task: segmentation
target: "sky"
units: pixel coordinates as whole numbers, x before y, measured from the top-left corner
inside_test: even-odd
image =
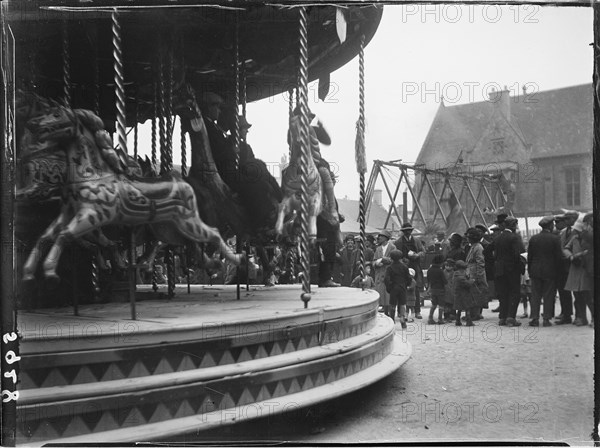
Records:
[[[591,8],[575,7],[551,7],[535,5],[385,5],[381,25],[365,50],[366,146],[369,174],[374,160],[401,160],[409,164],[415,161],[443,96],[446,106],[485,100],[490,89],[507,87],[512,95],[521,94],[524,86],[528,93],[592,82],[593,48],[589,45],[593,40],[593,12]],[[331,90],[324,102],[317,99],[317,82],[309,85],[309,106],[324,123],[332,138],[332,145],[320,147],[323,157],[330,162],[339,179],[335,189],[337,198],[359,199],[359,184],[354,155],[355,125],[358,115],[358,57],[331,74]],[[247,139],[256,155],[276,172],[282,156],[288,153],[286,138],[288,115],[287,95],[278,95],[247,106],[247,120],[253,124]],[[174,163],[179,164],[180,155],[174,150]],[[384,205],[389,203],[384,192]]]

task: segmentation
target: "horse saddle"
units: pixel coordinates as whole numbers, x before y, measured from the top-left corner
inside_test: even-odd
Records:
[[[166,174],[158,178],[138,178],[130,181],[133,188],[142,192],[144,196],[150,200],[159,200],[169,198],[178,182],[170,174]]]

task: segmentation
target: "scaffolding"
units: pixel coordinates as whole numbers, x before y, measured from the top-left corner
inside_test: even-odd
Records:
[[[371,202],[377,181],[381,177],[387,195],[391,203],[385,222],[386,227],[393,212],[400,223],[409,221],[414,225],[419,222],[426,228],[442,224],[447,231],[455,231],[464,224],[467,228],[479,223],[489,226],[493,223],[498,213],[504,213],[513,216],[512,207],[514,200],[514,186],[501,169],[476,172],[471,169],[466,171],[464,165],[457,163],[453,167],[440,169],[429,169],[422,165],[407,165],[398,160],[388,161],[375,160],[367,186],[367,203],[370,211]],[[406,193],[403,200],[403,217],[400,216],[396,200],[403,184],[413,200],[410,219],[408,219],[408,204]],[[430,202],[424,206],[422,200]],[[448,210],[443,210],[446,203]],[[391,182],[395,180],[395,185]]]

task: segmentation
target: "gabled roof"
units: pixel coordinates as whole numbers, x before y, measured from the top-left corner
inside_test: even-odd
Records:
[[[375,228],[379,230],[383,229],[388,211],[383,207],[373,202],[368,213],[366,225]],[[357,221],[359,214],[359,200],[341,199],[337,198],[339,212],[344,215],[347,221]],[[388,230],[395,229],[400,229],[401,226],[393,211],[388,223],[387,228]]]
[[[564,88],[532,93],[510,98],[510,114],[509,123],[518,136],[532,146],[531,158],[587,153],[591,152],[593,127],[593,89],[591,83]],[[461,150],[466,152],[474,147],[484,134],[497,107],[492,101],[481,102],[452,106],[440,105],[418,157],[416,163],[430,165],[456,162]]]

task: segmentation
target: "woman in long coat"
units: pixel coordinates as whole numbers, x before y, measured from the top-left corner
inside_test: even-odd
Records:
[[[391,234],[388,230],[383,230],[377,237],[377,246],[374,253],[373,262],[375,289],[379,294],[379,305],[383,307],[383,310],[386,315],[389,315],[389,308],[390,301],[389,294],[386,290],[385,281],[385,273],[388,265],[391,264],[391,260],[390,255],[391,251],[396,249],[394,245],[390,242]]]
[[[593,260],[589,260],[589,255],[593,250],[593,246],[589,238],[585,238],[587,235],[583,233],[584,225],[582,222],[577,222],[572,228],[574,231],[570,239],[563,250],[566,257],[571,260],[569,272],[564,289],[569,291],[573,291],[575,298],[575,319],[574,324],[580,326],[588,324],[587,317],[586,303],[592,305],[593,297],[594,281],[591,268],[588,264],[593,264]],[[585,232],[589,232],[587,223]]]
[[[488,286],[486,276],[484,250],[480,241],[482,237],[481,232],[476,228],[469,228],[467,231],[467,238],[471,246],[466,256],[467,270],[467,275],[474,283],[472,289],[472,293],[476,308],[472,314],[473,320],[480,320],[483,308],[488,308]]]

